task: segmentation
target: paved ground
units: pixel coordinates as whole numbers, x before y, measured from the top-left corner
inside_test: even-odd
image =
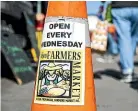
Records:
[[[97,103],[97,111],[138,111],[138,83],[132,84],[128,84],[120,83],[118,80],[119,68],[117,64],[118,63],[106,64],[99,63],[94,59],[99,55],[94,54],[93,57],[93,61],[95,76],[96,97]],[[2,78],[1,82],[2,86],[2,101],[1,105],[2,107],[2,111],[30,111],[30,109],[32,98],[34,83],[35,82],[31,82],[25,85],[21,86],[18,85],[14,82],[5,78]],[[136,58],[135,59],[135,72],[138,72],[138,57]]]

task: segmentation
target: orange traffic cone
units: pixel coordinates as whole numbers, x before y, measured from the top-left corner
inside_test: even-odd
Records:
[[[45,22],[43,34],[41,50],[36,80],[34,93],[32,107],[31,111],[96,111],[95,90],[93,77],[92,64],[91,50],[90,45],[90,40],[88,26],[86,6],[86,2],[82,1],[62,2],[56,1],[58,2],[51,1],[48,5],[48,9]]]

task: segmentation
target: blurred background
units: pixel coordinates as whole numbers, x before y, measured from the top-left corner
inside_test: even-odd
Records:
[[[120,3],[113,3],[110,1],[87,1],[87,8],[89,27],[90,36],[92,53],[93,63],[94,78],[95,84],[97,105],[98,111],[138,111],[138,81],[129,80],[133,74],[137,79],[138,71],[138,2],[132,3],[125,3],[125,1]],[[7,1],[2,1],[1,4],[1,105],[2,111],[29,111],[31,106],[34,84],[40,52],[42,36],[42,33],[46,16],[48,1]],[[123,81],[120,76],[123,75]],[[120,82],[120,78],[122,82]]]

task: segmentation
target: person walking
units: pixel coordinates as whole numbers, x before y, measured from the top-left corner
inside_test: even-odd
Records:
[[[115,24],[118,36],[118,42],[120,53],[120,64],[122,72],[122,77],[121,82],[125,82],[127,83],[132,82],[136,80],[135,78],[134,71],[134,57],[136,46],[136,42],[138,38],[138,1],[113,1],[112,4],[112,11],[113,23]]]
[[[112,16],[111,12],[112,8],[111,3],[109,3],[106,8],[105,18],[104,18],[107,23],[108,21],[107,25],[108,23],[107,33],[108,31],[107,38],[107,50],[103,55],[102,53],[101,57],[95,59],[99,62],[106,63],[111,63],[115,62],[115,58],[118,54],[118,48],[117,41],[116,30],[114,25],[112,21]]]

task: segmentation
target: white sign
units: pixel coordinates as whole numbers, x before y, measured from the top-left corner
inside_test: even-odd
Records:
[[[67,22],[62,21],[64,22],[59,21],[61,22],[51,22],[45,23],[42,41],[40,59],[38,70],[36,86],[37,86],[35,92],[35,97],[34,102],[36,103],[43,104],[64,105],[84,105],[85,81],[85,30],[85,24],[83,23],[67,21]]]
[[[45,25],[43,35],[42,44],[42,48],[52,48],[50,47],[57,48],[67,48],[80,49],[84,49],[85,47],[85,24],[80,23],[76,22],[47,22],[49,23],[45,23]]]

